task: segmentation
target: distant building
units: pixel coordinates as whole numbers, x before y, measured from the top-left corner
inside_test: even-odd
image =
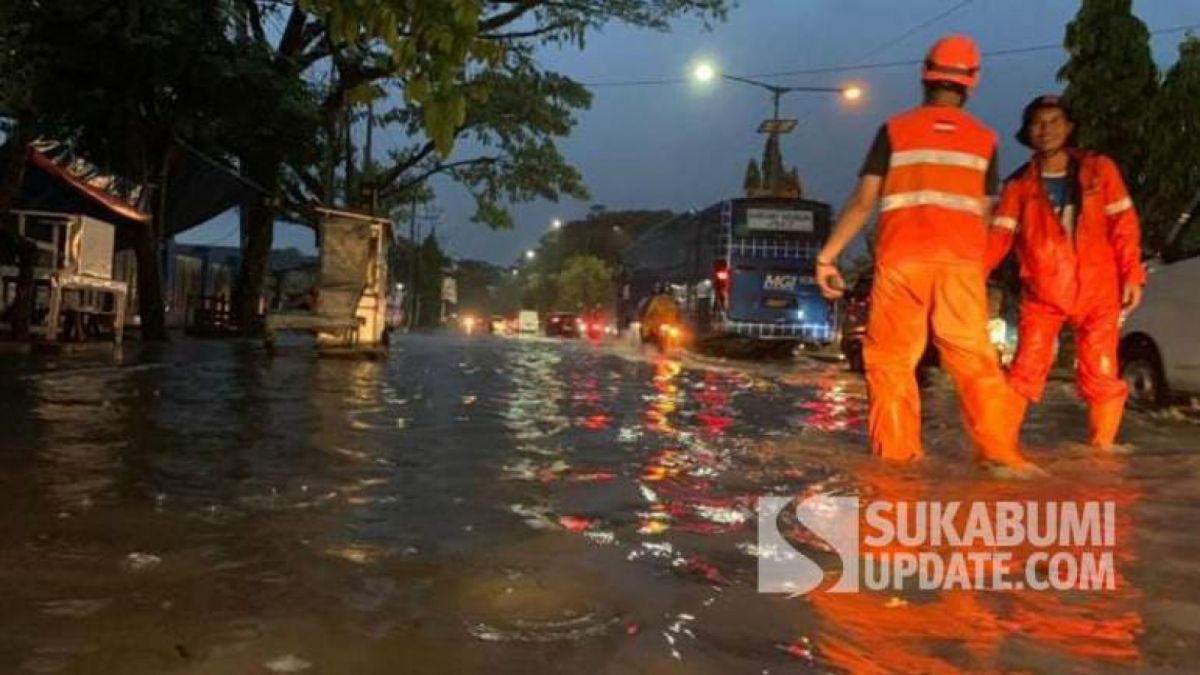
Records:
[[[167,306],[168,325],[178,328],[186,324],[188,315],[202,301],[231,301],[242,253],[237,246],[216,246],[172,243],[168,243],[164,273],[166,278],[165,299]],[[303,306],[306,296],[316,282],[317,258],[293,248],[270,251],[260,309],[289,309]]]

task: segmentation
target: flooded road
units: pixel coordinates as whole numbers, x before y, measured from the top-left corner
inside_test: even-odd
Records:
[[[397,339],[387,363],[317,360],[308,345],[285,346],[273,359],[251,344],[185,341],[123,361],[66,358],[36,370],[0,362],[3,433],[0,451],[0,673],[431,673],[1196,672],[1200,651],[1200,425],[1186,415],[1132,413],[1124,430],[1132,452],[1099,458],[1069,443],[1086,437],[1085,414],[1065,383],[1055,383],[1027,426],[1025,440],[1051,477],[1032,481],[998,481],[975,467],[959,430],[952,391],[941,381],[925,392],[927,460],[915,468],[887,468],[866,456],[864,383],[837,365],[808,360],[769,366],[655,358],[577,343],[413,335]],[[931,499],[1112,499],[1119,507],[1118,589],[1107,593],[960,592],[816,594],[795,598],[756,593],[755,498],[815,494],[902,495]]]

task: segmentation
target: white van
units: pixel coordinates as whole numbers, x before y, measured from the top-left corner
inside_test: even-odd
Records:
[[[1142,303],[1123,324],[1120,354],[1123,376],[1130,386],[1130,401],[1146,405],[1164,404],[1173,394],[1200,393],[1200,193],[1180,218],[1169,237],[1161,256],[1148,263],[1148,279]]]
[[[534,334],[538,332],[539,328],[539,317],[538,312],[531,310],[521,310],[518,314],[518,332],[522,334]]]

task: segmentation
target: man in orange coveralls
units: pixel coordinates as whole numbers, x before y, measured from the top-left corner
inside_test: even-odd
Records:
[[[920,436],[920,401],[915,372],[930,328],[944,368],[955,381],[967,429],[984,460],[1028,471],[1037,470],[1020,455],[1017,444],[1019,398],[1008,386],[987,333],[987,307],[984,265],[988,233],[989,198],[999,189],[996,134],[963,110],[969,90],[976,85],[980,66],[979,50],[971,39],[957,34],[939,40],[929,52],[923,70],[925,104],[891,118],[880,130],[860,174],[859,183],[817,261],[816,277],[827,298],[839,298],[845,286],[835,259],[864,226],[877,202],[880,206],[874,277],[864,354],[869,392],[869,435],[873,452],[888,460],[909,461],[923,455]]]
[[[1074,148],[1074,125],[1068,108],[1058,95],[1036,97],[1025,109],[1018,140],[1035,151],[1032,159],[1006,181],[990,232],[987,269],[995,268],[1015,244],[1023,286],[1017,355],[1009,371],[1009,383],[1027,402],[1039,401],[1054,357],[1054,346],[1063,322],[1071,324],[1077,336],[1077,387],[1089,407],[1089,444],[1104,450],[1112,447],[1121,421],[1128,389],[1119,375],[1117,357],[1120,315],[1138,306],[1146,276],[1141,260],[1139,220],[1116,164],[1107,156]]]

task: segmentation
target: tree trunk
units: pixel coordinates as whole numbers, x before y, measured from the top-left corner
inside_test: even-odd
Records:
[[[247,162],[249,178],[271,192],[267,195],[256,194],[243,207],[242,258],[235,291],[235,304],[240,332],[249,337],[262,331],[258,317],[259,303],[262,295],[269,254],[273,244],[273,229],[276,211],[273,206],[280,166],[279,162]]]
[[[18,268],[18,277],[10,323],[13,338],[19,340],[28,339],[33,313],[35,296],[34,289],[34,259],[37,249],[16,234],[16,218],[9,213],[18,200],[24,174],[26,150],[29,139],[28,123],[19,120],[11,129],[6,143],[0,153],[0,222],[4,228],[12,228],[12,238],[16,245],[16,264]]]
[[[143,340],[154,341],[164,341],[168,339],[166,324],[160,249],[160,240],[156,224],[152,221],[138,225],[135,240],[135,252],[137,264],[137,282],[141,336]]]

